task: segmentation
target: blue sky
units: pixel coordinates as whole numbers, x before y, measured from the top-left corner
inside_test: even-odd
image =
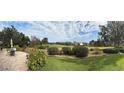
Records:
[[[30,37],[31,36],[36,36],[41,39],[45,37],[48,37],[49,41],[52,42],[63,41],[61,42],[67,41],[71,41],[84,42],[88,42],[92,40],[97,40],[98,36],[98,32],[100,32],[99,25],[103,25],[107,23],[106,22],[98,21],[94,22],[96,21],[89,21],[91,22],[87,21],[0,21],[0,30],[2,30],[4,26],[5,27],[10,26],[12,25],[16,27],[19,32],[23,32],[26,35]]]

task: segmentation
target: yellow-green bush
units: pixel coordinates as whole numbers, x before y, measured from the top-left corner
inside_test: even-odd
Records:
[[[14,48],[16,48],[16,51],[20,51],[22,49],[18,46],[20,45],[15,45]]]
[[[30,52],[29,55],[29,60],[28,64],[29,70],[38,71],[38,70],[42,70],[42,67],[45,65],[47,56],[45,52],[39,50],[35,52]]]

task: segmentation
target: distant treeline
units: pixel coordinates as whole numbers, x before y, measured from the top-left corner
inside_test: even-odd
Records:
[[[48,44],[53,44],[66,45],[74,45],[74,43],[72,42],[51,42]]]

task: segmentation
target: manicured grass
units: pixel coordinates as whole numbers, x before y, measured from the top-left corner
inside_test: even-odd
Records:
[[[109,71],[120,70],[124,70],[124,54],[118,54],[114,55],[102,56],[97,57],[83,58],[73,58],[65,57],[49,56],[46,63],[46,64],[43,68],[42,70],[49,71]]]

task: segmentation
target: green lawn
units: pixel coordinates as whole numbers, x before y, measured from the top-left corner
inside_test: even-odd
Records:
[[[109,71],[120,70],[124,70],[124,54],[119,54],[117,55],[102,56],[98,57],[82,58],[74,58],[64,57],[60,57],[52,56],[48,57],[46,64],[43,68],[42,70],[49,71]]]

